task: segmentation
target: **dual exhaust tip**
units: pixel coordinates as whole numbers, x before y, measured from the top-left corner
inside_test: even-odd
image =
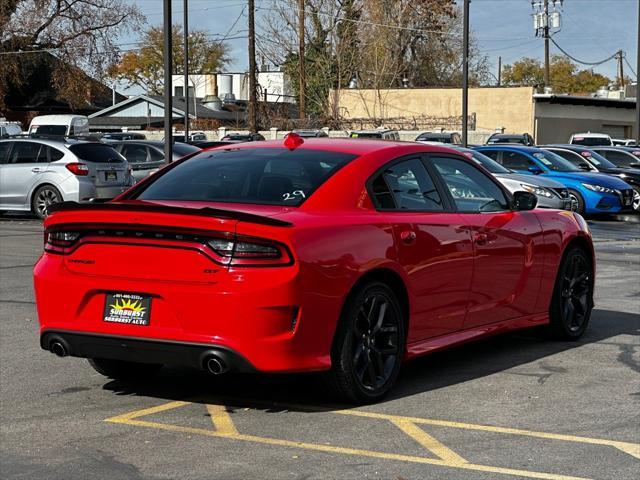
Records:
[[[224,360],[215,354],[211,354],[204,357],[203,366],[204,370],[213,375],[219,375],[228,372],[229,368]],[[59,340],[53,340],[50,344],[50,351],[58,357],[64,357],[69,355],[69,351],[65,344]]]

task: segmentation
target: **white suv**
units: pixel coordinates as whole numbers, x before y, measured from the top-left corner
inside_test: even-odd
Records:
[[[47,216],[47,207],[52,204],[64,201],[86,202],[93,198],[111,199],[123,192],[135,183],[126,159],[110,146],[97,142],[76,141],[69,139],[21,138],[17,139],[0,140],[0,210],[31,211],[40,218]]]
[[[577,133],[570,136],[569,142],[570,144],[586,146],[612,146],[613,144],[611,137],[607,134],[599,133],[593,133],[590,132],[586,133]]]

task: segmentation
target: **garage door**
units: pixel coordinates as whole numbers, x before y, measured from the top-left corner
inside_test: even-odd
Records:
[[[631,126],[623,125],[602,125],[602,133],[608,134],[613,138],[627,138],[631,131]]]

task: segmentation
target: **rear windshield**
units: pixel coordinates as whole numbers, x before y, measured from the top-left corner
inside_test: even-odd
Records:
[[[383,137],[382,133],[376,132],[353,132],[350,134],[350,138],[375,138],[380,139]]]
[[[416,141],[437,141],[443,143],[452,143],[452,139],[450,135],[424,133],[419,135],[416,139]]]
[[[498,137],[491,137],[488,141],[489,144],[506,143],[523,143],[525,142],[523,137],[521,136],[500,136]]]
[[[31,133],[46,135],[58,135],[63,136],[67,134],[67,126],[63,125],[35,125],[31,127],[30,132]]]
[[[216,150],[199,154],[175,166],[149,183],[137,197],[141,200],[178,200],[298,206],[335,172],[356,156],[351,154],[313,150],[292,150],[277,148],[256,148],[250,149]]]
[[[125,161],[125,158],[112,147],[101,143],[82,143],[69,146],[69,150],[73,153],[80,159],[86,161],[98,163],[117,163]]]
[[[611,140],[606,137],[577,137],[573,137],[571,144],[590,146],[611,146]]]

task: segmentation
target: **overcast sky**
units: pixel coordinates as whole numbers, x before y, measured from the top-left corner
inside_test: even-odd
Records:
[[[554,37],[557,43],[571,55],[584,62],[598,62],[620,49],[624,50],[630,63],[636,71],[638,19],[638,0],[565,0],[562,15],[562,28]],[[470,17],[471,27],[483,53],[489,57],[493,73],[496,74],[498,56],[502,57],[503,65],[513,62],[524,56],[543,58],[543,40],[534,36],[531,14],[531,0],[472,0]],[[188,0],[190,28],[202,29],[214,35],[233,37],[245,37],[229,40],[232,62],[229,67],[229,71],[243,71],[247,68],[246,9],[246,0]],[[132,0],[139,5],[151,25],[162,24],[162,0]],[[612,60],[593,69],[615,79],[617,62]],[[260,18],[276,0],[256,0],[256,18],[259,25]],[[183,11],[183,0],[173,0],[174,23],[182,23]],[[625,74],[636,77],[625,63]],[[128,37],[122,42],[135,42],[137,37]],[[551,54],[560,52],[551,44]]]

